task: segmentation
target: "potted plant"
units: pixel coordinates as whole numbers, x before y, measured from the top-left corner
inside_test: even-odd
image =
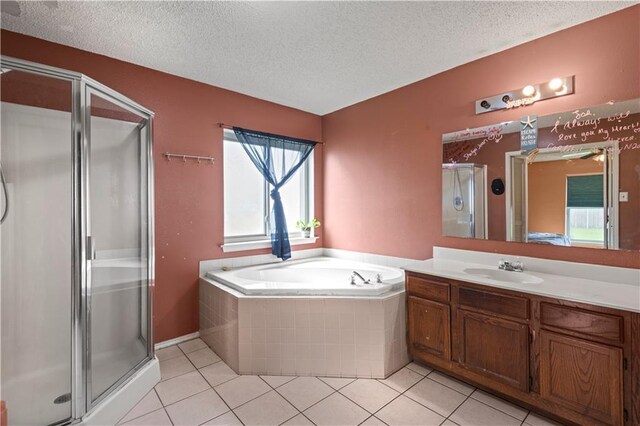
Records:
[[[322,224],[315,218],[308,222],[306,222],[302,220],[298,220],[296,223],[296,227],[302,231],[303,233],[304,238],[310,238],[312,228],[313,229],[317,228]]]

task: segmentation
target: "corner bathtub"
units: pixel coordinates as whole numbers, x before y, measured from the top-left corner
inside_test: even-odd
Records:
[[[226,271],[211,271],[200,277],[199,292],[200,336],[236,373],[258,375],[283,375],[373,378],[385,378],[408,363],[406,339],[406,315],[404,281],[404,272],[400,269],[328,257],[316,257],[274,264],[253,266]],[[351,276],[354,270],[373,283],[351,285]],[[382,283],[375,283],[377,274],[381,275]]]
[[[265,296],[353,296],[357,297],[372,296],[379,296],[387,293],[404,289],[404,272],[400,269],[340,259],[325,257],[317,257],[302,260],[273,264],[255,266],[229,271],[220,271],[208,272],[206,276],[246,295]],[[356,277],[356,285],[351,285],[351,275],[355,270],[366,279],[370,280],[370,284],[364,284]],[[376,283],[377,274],[381,275],[383,283]]]

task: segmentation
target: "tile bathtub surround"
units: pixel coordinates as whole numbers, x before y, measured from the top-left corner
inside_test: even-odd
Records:
[[[177,358],[192,362],[188,355],[200,350],[203,340],[196,339],[164,353],[175,355],[161,362],[163,377],[173,376],[162,381],[135,406],[121,421],[121,425],[358,425],[417,425],[476,426],[499,425],[549,426],[558,424],[546,418],[415,363],[408,364],[386,380],[316,377],[236,375],[215,353],[216,361],[202,368],[192,365],[188,372],[173,377],[175,370],[170,361]]]
[[[213,350],[215,357],[221,357],[233,370],[238,371],[239,350],[238,333],[238,298],[226,291],[214,285],[204,285],[200,282],[199,287],[199,314],[200,336],[205,345]],[[193,362],[196,357],[200,364],[211,363],[214,359],[211,354],[193,352],[188,354]]]
[[[384,378],[397,370],[408,362],[406,346],[405,304],[404,292],[382,298],[362,298],[280,297],[276,298],[254,297],[238,297],[206,279],[200,279],[200,303],[201,337],[234,371],[244,374],[376,378]]]

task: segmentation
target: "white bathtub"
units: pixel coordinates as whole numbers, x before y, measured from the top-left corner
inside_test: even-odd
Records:
[[[302,260],[273,264],[255,266],[229,271],[214,271],[206,273],[206,277],[212,279],[246,295],[261,296],[353,296],[359,297],[368,296],[378,296],[404,288],[404,272],[400,269],[340,259],[325,257],[317,257]],[[370,284],[364,284],[357,277],[355,286],[351,284],[352,271],[356,271],[366,279],[370,280]],[[381,275],[382,283],[376,283],[377,274]]]

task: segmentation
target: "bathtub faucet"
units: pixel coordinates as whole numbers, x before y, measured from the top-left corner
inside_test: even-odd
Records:
[[[361,274],[354,270],[351,276],[351,285],[356,285],[356,283],[355,278],[358,277],[361,281],[362,279],[363,284],[370,284],[370,280],[369,279],[365,279]]]

